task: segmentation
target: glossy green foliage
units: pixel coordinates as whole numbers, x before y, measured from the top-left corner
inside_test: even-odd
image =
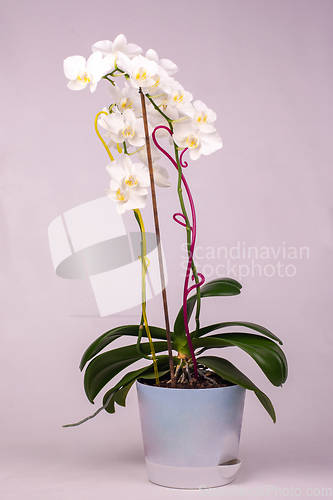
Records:
[[[209,297],[224,296],[228,296],[239,295],[242,287],[240,283],[235,280],[227,278],[221,278],[206,283],[200,287],[200,292],[201,298]],[[176,319],[174,326],[174,336],[178,338],[186,338],[184,321],[183,312],[183,307],[181,307]],[[187,300],[187,312],[188,320],[190,320],[193,311],[197,300],[197,293]]]
[[[197,361],[210,369],[223,378],[235,384],[237,384],[245,388],[253,391],[269,414],[274,422],[276,422],[276,417],[274,409],[272,404],[269,398],[247,377],[240,371],[231,363],[227,360],[222,358],[211,356],[197,358]]]
[[[122,336],[138,336],[139,325],[124,325],[124,326],[118,327],[108,331],[95,340],[86,350],[83,355],[79,366],[81,371],[88,361],[94,357],[108,345]],[[166,338],[165,330],[161,328],[155,327],[150,327],[150,331],[153,338],[165,340]],[[143,328],[142,332],[142,336],[147,338],[145,330]]]
[[[194,339],[193,344],[194,349],[201,348],[200,354],[206,349],[234,346],[238,347],[244,351],[252,357],[262,370],[273,385],[280,386],[284,383],[287,377],[287,361],[283,352],[277,344],[271,340],[255,334],[230,332],[224,334]]]
[[[137,379],[155,379],[153,364],[146,367],[127,373],[119,382],[104,395],[103,401],[103,405],[107,405],[105,409],[108,413],[115,413],[115,403],[121,406],[125,406],[127,394],[134,383]],[[169,372],[169,365],[168,356],[160,356],[158,360],[157,359],[159,378]]]
[[[211,325],[199,329],[198,332],[193,332],[193,338],[202,336],[213,331],[224,328],[229,327],[239,327],[239,326],[247,328],[256,331],[269,338],[276,341],[281,345],[284,343],[275,335],[269,330],[261,325],[249,322],[235,321],[231,322],[224,322]]]
[[[251,356],[273,385],[280,386],[286,381],[288,371],[286,358],[279,345],[283,342],[268,329],[255,323],[240,321],[229,321],[214,324],[198,329],[191,333],[193,347],[196,352],[197,361],[232,383],[238,384],[254,392],[271,417],[275,422],[275,413],[271,401],[259,388],[231,363],[225,359],[213,356],[202,356],[203,352],[213,348],[237,347]],[[144,342],[114,349],[101,353],[108,345],[122,336],[139,337],[139,325],[126,325],[108,331],[102,335],[87,348],[81,360],[80,366],[81,370],[89,363],[85,370],[84,384],[87,397],[92,403],[102,389],[127,367],[140,360],[146,359],[150,360],[150,347],[148,342]],[[106,411],[112,414],[115,410],[115,404],[125,406],[126,397],[131,387],[138,378],[154,379],[153,363],[149,365],[127,373],[110,389],[104,394],[103,403]],[[206,283],[201,288],[201,298],[209,297],[239,295],[242,286],[235,280],[223,278]],[[168,356],[160,353],[167,352],[166,329],[150,326],[151,333],[157,357],[159,376],[163,376],[169,372],[169,365]],[[175,331],[171,332],[172,346],[174,351],[189,355],[183,317],[183,310],[181,307],[175,323]],[[197,299],[196,294],[188,299],[187,304],[188,317],[192,315]],[[248,330],[244,332],[233,332],[227,331],[223,333],[224,329],[236,327]],[[145,330],[141,328],[142,340],[147,339]],[[175,365],[180,362],[179,358],[174,358]]]
[[[142,358],[142,356],[138,352],[136,344],[134,345],[122,347],[103,353],[94,358],[89,364],[85,372],[84,383],[85,391],[89,401],[93,402],[94,399],[103,387],[125,368]],[[154,342],[155,352],[167,351],[167,341],[162,342]],[[150,353],[150,347],[148,343],[143,343],[141,347],[142,352],[147,355]]]

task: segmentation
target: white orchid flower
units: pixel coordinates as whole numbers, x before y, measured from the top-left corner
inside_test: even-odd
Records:
[[[112,67],[111,70],[115,70],[117,59],[117,53],[118,51],[124,54],[130,58],[132,58],[141,54],[142,54],[142,49],[137,45],[132,43],[128,43],[126,38],[122,33],[116,37],[114,41],[105,40],[97,42],[92,46],[92,52],[100,52],[103,56],[107,57]]]
[[[148,157],[147,153],[146,144],[137,154],[138,159],[146,165],[148,165]],[[150,145],[152,163],[158,161],[161,157],[156,147],[152,142]]]
[[[193,103],[192,109],[188,109],[183,113],[192,118],[192,124],[194,128],[202,132],[207,133],[211,133],[217,131],[213,125],[217,117],[215,112],[209,109],[202,101],[198,100]]]
[[[156,78],[154,79],[158,73],[159,67],[155,61],[152,61],[146,58],[141,55],[134,57],[132,60],[124,54],[118,51],[117,56],[117,66],[123,71],[127,73],[130,77],[130,81],[134,88],[138,88],[140,87],[145,88],[154,86],[156,83]]]
[[[128,155],[124,155],[121,160],[117,160],[108,165],[106,168],[111,177],[110,188],[106,190],[106,194],[113,200],[118,202],[117,210],[120,214],[128,210],[142,208],[146,205],[148,189],[146,189],[149,185],[149,175],[148,168],[141,163],[133,163]]]
[[[165,94],[157,96],[152,96],[154,102],[167,117],[172,120],[177,120],[181,115],[177,108],[168,105],[168,94]],[[151,124],[154,128],[159,125],[169,126],[167,122],[163,116],[149,103],[147,107],[147,111],[149,114],[149,120]],[[157,133],[158,136],[161,136],[161,132],[160,129]]]
[[[152,85],[145,87],[145,92],[151,95],[164,93],[168,95],[172,92],[172,86],[174,82],[174,78],[169,76],[165,70],[162,67],[158,66],[158,73],[153,76],[152,79],[154,82]]]
[[[153,170],[154,180],[155,184],[160,187],[170,187],[171,183],[168,181],[169,175],[168,170],[163,167],[154,163],[160,159],[160,154],[155,146],[151,145],[151,157],[153,166]],[[138,158],[146,165],[148,165],[148,159],[146,146],[138,152]]]
[[[121,89],[115,84],[114,86],[111,84],[107,91],[111,96],[114,100],[117,105],[119,111],[122,113],[127,109],[131,109],[135,114],[137,118],[141,116],[141,103],[139,93],[136,91],[125,82],[125,86]]]
[[[104,117],[104,123],[110,133],[110,138],[116,143],[121,143],[126,140],[129,145],[136,147],[142,147],[145,143],[145,135],[143,122],[143,118],[137,118],[131,109],[126,109],[123,114],[116,112]],[[149,129],[151,134],[151,126],[148,124]]]
[[[137,191],[142,188],[147,188],[149,185],[149,174],[147,166],[141,163],[133,163],[129,155],[123,155],[122,159],[111,162],[106,168],[110,175],[112,180],[114,180],[119,186],[123,183],[130,189],[136,188]],[[147,189],[143,189],[142,194],[147,194]]]
[[[188,114],[192,112],[193,105],[191,103],[193,96],[190,92],[184,90],[180,83],[174,80],[170,94],[167,98],[167,106],[171,108],[176,108],[179,113]]]
[[[67,85],[70,90],[81,90],[89,85],[91,93],[95,91],[98,83],[104,75],[110,71],[111,67],[108,61],[103,57],[101,53],[97,52],[89,57],[87,61],[83,56],[70,56],[64,60],[64,72],[66,77],[70,80]]]
[[[172,186],[170,185],[172,184],[168,181],[169,177],[169,174],[166,168],[163,167],[159,165],[153,165],[153,171],[154,181],[156,185],[163,188]]]
[[[111,114],[109,109],[107,108],[103,108],[103,111],[105,111],[105,113],[101,114],[98,120],[98,125],[103,128],[105,132],[103,136],[105,140],[109,142],[107,144],[109,148],[109,149],[114,146],[116,148],[117,144],[111,137],[111,132],[108,127],[106,120],[105,122],[106,117],[110,115]],[[120,114],[120,113],[117,108],[113,108],[112,113],[116,113]]]
[[[118,186],[112,179],[110,183],[110,188],[105,190],[108,197],[117,202],[117,213],[122,214],[128,210],[140,209],[146,206],[147,199],[147,195],[140,193],[135,189],[130,190],[123,184]]]
[[[151,49],[150,49],[146,52],[145,56],[146,58],[156,62],[156,63],[164,69],[169,76],[173,76],[179,70],[175,63],[168,59],[159,59],[158,55],[155,50]]]
[[[208,155],[222,148],[222,142],[220,136],[216,131],[212,133],[206,133],[195,129],[190,121],[186,121],[182,122],[174,123],[174,133],[173,138],[177,145],[182,148],[188,148],[191,160],[196,160],[202,155]]]

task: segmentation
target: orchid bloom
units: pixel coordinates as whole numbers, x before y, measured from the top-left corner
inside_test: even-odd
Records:
[[[179,82],[175,81],[172,86],[171,94],[167,98],[167,105],[172,108],[175,108],[182,113],[186,114],[187,113],[191,113],[193,107],[191,103],[193,96],[190,92],[184,90],[184,89]]]
[[[64,72],[66,77],[70,80],[67,85],[70,90],[82,90],[88,85],[90,85],[90,91],[93,92],[96,90],[97,84],[105,74],[109,72],[111,68],[110,63],[103,57],[101,53],[97,52],[89,57],[87,61],[83,56],[70,56],[64,60]]]
[[[168,76],[167,72],[163,68],[159,66],[158,69],[158,73],[153,76],[152,79],[154,83],[152,85],[145,87],[145,92],[151,95],[163,93],[170,94],[172,90],[172,86],[175,81],[173,77]]]
[[[116,37],[114,41],[105,40],[97,42],[92,46],[92,52],[100,52],[104,56],[108,58],[106,59],[110,62],[111,70],[115,70],[117,59],[117,53],[118,51],[126,55],[127,57],[132,58],[141,54],[143,50],[137,45],[132,43],[128,43],[126,38],[122,33]]]
[[[189,116],[194,115],[195,111],[191,102],[193,98],[192,94],[184,89],[178,82],[174,80],[170,85],[169,83],[169,88],[164,94],[156,96],[157,97],[152,96],[156,105],[160,108],[162,112],[166,114],[171,120],[177,120],[183,115]]]
[[[220,136],[216,131],[212,133],[205,133],[199,130],[197,130],[193,127],[192,123],[187,120],[186,121],[180,122],[174,124],[174,133],[173,137],[176,144],[182,148],[188,148],[191,160],[196,160],[202,155],[208,155],[222,148],[222,142]]]
[[[131,109],[126,109],[122,115],[118,112],[105,116],[103,122],[106,126],[109,132],[110,138],[116,143],[122,143],[125,141],[130,145],[136,147],[142,147],[145,143],[145,135],[143,122],[143,118],[137,118]]]
[[[146,58],[141,55],[134,57],[132,60],[124,54],[118,51],[117,58],[117,65],[119,68],[130,76],[130,81],[134,88],[138,88],[140,87],[145,88],[155,86],[159,68],[159,67],[155,61],[152,61]]]
[[[141,163],[133,163],[128,155],[124,155],[121,160],[117,160],[108,165],[106,168],[111,177],[110,188],[106,190],[106,194],[112,199],[118,203],[117,207],[117,211],[121,214],[128,210],[143,208],[146,204],[148,190],[146,189],[149,185],[149,175],[148,168]]]
[[[167,59],[160,59],[159,61],[158,55],[155,50],[151,49],[150,49],[146,52],[145,56],[146,58],[156,62],[156,63],[164,69],[169,76],[172,76],[179,71],[178,67],[171,60]]]
[[[119,111],[122,113],[127,109],[131,109],[135,114],[137,118],[141,116],[141,103],[139,93],[136,91],[125,82],[125,86],[121,89],[116,85],[110,85],[107,91],[111,96],[114,100],[117,105]]]
[[[170,185],[172,184],[168,181],[169,175],[167,169],[159,165],[154,164],[156,165],[153,165],[153,171],[154,181],[157,186],[163,188],[172,186]]]
[[[199,130],[204,133],[211,133],[217,131],[213,125],[216,119],[216,113],[209,109],[202,101],[198,100],[193,103],[193,108],[183,112],[188,116],[192,118],[192,124],[195,129]]]
[[[170,187],[171,183],[168,181],[169,175],[168,170],[161,166],[155,163],[160,159],[160,155],[157,150],[158,149],[151,144],[151,156],[153,168],[153,172],[154,180],[155,184],[159,187]],[[140,160],[148,166],[148,160],[146,146],[139,151],[137,155]]]

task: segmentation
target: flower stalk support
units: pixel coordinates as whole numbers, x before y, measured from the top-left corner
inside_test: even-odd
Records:
[[[175,387],[175,379],[173,359],[169,317],[165,281],[164,270],[161,245],[157,205],[153,170],[150,145],[148,125],[145,97],[140,87],[139,93],[140,93],[145,135],[146,148],[147,152],[148,165],[150,180],[151,192],[155,227],[155,231],[157,242],[157,246],[161,283],[163,304],[168,351],[171,382],[171,387]]]

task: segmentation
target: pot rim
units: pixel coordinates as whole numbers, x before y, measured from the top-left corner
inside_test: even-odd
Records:
[[[147,384],[139,381],[143,379],[137,379],[136,382],[137,384],[159,390],[164,389],[169,390],[196,391],[201,391],[214,390],[229,389],[235,387],[240,387],[246,390],[246,389],[241,386],[237,384],[233,384],[228,386],[215,387],[195,388],[180,388],[164,387]]]

